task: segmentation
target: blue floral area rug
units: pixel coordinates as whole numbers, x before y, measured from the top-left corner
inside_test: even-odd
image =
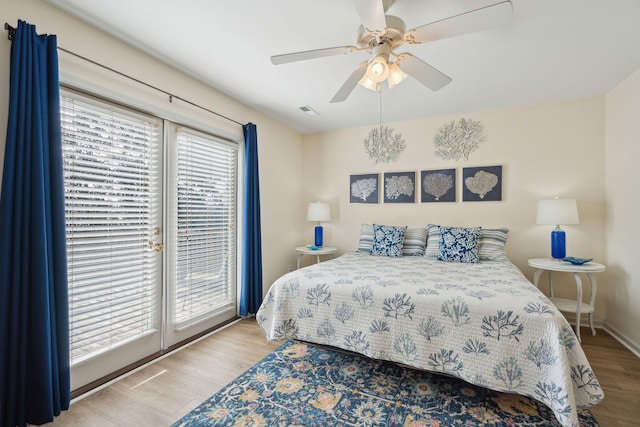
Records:
[[[531,398],[484,389],[454,378],[437,375],[310,344],[288,341],[174,424],[173,427],[201,426],[236,426],[240,427],[281,426],[404,426],[408,427],[483,426],[560,426],[551,411],[541,403]],[[595,427],[599,424],[588,410],[580,410],[580,427]]]

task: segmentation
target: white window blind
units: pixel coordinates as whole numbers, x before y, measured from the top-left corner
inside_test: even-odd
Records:
[[[176,246],[174,264],[175,298],[174,327],[180,329],[235,305],[237,170],[237,146],[208,135],[186,129],[180,128],[177,135],[175,154],[175,195]]]
[[[154,228],[159,227],[160,199],[160,159],[162,126],[157,119],[64,90],[61,101],[67,237],[71,357],[74,364],[154,331],[158,326],[159,313],[157,307],[160,296],[160,255],[147,245],[154,236]]]

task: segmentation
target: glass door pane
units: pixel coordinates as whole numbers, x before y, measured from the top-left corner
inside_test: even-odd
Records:
[[[234,317],[236,313],[236,260],[237,144],[229,143],[207,134],[169,124],[167,130],[169,143],[168,192],[168,245],[167,258],[168,266],[168,322],[166,330],[167,346],[171,345]]]
[[[161,350],[162,259],[162,209],[161,184],[162,122],[155,118],[66,90],[62,92],[61,107],[67,234],[72,390],[98,379]]]

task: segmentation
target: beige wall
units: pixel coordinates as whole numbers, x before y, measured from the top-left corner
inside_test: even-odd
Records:
[[[86,57],[224,115],[242,123],[252,122],[257,124],[260,162],[264,267],[263,271],[265,287],[283,273],[289,271],[294,257],[293,250],[299,239],[296,230],[290,224],[300,225],[300,219],[304,214],[296,201],[302,197],[301,171],[302,147],[302,136],[250,108],[123,43],[92,28],[43,1],[31,0],[0,0],[3,21],[16,27],[18,18],[35,25],[39,34],[56,34],[59,46]],[[0,171],[3,164],[9,85],[10,43],[3,31],[0,43],[0,69],[4,70],[0,75]],[[212,115],[207,116],[198,111],[198,119],[206,121],[205,127],[222,129],[226,133],[233,132],[232,125]],[[177,114],[176,108],[165,98],[155,105],[162,113],[164,118],[175,119],[172,115]],[[61,52],[61,78],[67,78],[71,62],[67,62],[68,56]],[[286,205],[283,200],[294,201]]]
[[[640,70],[638,70],[606,95],[606,191],[607,213],[606,231],[607,235],[607,254],[609,275],[606,326],[614,332],[627,345],[640,355],[640,265],[638,261],[640,236],[638,221],[640,217],[640,190],[637,176],[637,163],[640,158],[640,139],[637,126],[640,121]]]
[[[581,257],[593,257],[596,261],[605,262],[604,203],[604,97],[598,97],[569,102],[392,123],[385,123],[404,135],[407,147],[393,163],[376,165],[363,150],[363,142],[371,128],[356,128],[304,136],[304,187],[306,191],[302,204],[318,199],[331,203],[332,219],[325,227],[326,245],[338,246],[340,253],[357,248],[359,224],[373,222],[391,225],[419,225],[431,223],[465,226],[506,227],[510,229],[507,253],[514,263],[531,279],[533,271],[527,264],[527,258],[550,256],[550,234],[552,226],[536,225],[537,200],[556,196],[577,198],[581,224],[563,227],[567,234],[567,254]],[[415,171],[456,167],[458,200],[454,203],[430,203],[366,205],[349,203],[349,174]],[[444,161],[434,154],[433,136],[441,125],[463,117],[480,121],[485,128],[486,142],[465,161]],[[463,167],[503,165],[503,200],[499,202],[461,202],[462,187],[461,176]],[[558,295],[575,295],[575,284],[570,274],[558,274],[554,281],[566,284]],[[596,319],[601,321],[605,316],[607,286],[601,286],[596,303]],[[313,224],[307,223],[300,244],[311,243]],[[606,284],[605,272],[597,277]]]

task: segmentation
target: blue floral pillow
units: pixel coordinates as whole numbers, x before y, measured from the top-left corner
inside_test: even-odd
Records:
[[[374,233],[372,246],[369,252],[370,255],[394,257],[402,257],[403,253],[402,251],[404,238],[407,227],[405,226],[386,226],[374,224],[373,229]]]
[[[481,231],[481,227],[468,228],[454,227],[446,227],[440,226],[440,241],[438,259],[440,261],[467,263],[476,263],[479,261],[478,250],[478,240]]]

